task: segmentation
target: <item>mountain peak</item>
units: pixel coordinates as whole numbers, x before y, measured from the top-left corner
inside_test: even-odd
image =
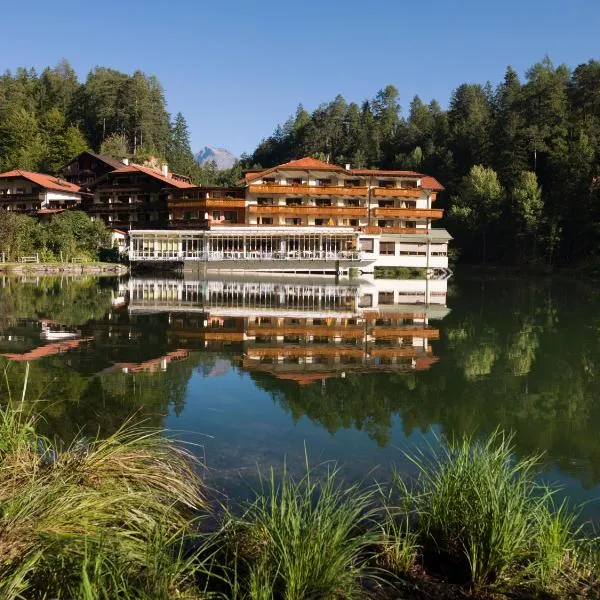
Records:
[[[238,158],[226,148],[218,147],[205,146],[195,156],[197,162],[201,165],[211,161],[215,162],[218,170],[230,169]]]

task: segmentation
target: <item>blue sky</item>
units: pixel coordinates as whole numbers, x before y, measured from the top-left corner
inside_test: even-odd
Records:
[[[71,0],[27,0],[5,3],[0,44],[0,68],[53,65],[65,56],[83,79],[96,64],[131,72],[137,68],[157,76],[164,87],[170,112],[182,111],[188,121],[194,151],[205,144],[230,148],[235,154],[251,150],[302,103],[309,110],[341,93],[348,101],[361,101],[389,83],[399,88],[403,109],[415,93],[425,100],[435,98],[445,107],[454,88],[462,82],[499,82],[508,63],[523,75],[526,69],[547,54],[555,61],[573,67],[592,58],[599,59],[600,3],[596,0],[431,0],[422,3],[401,0],[288,2],[284,0],[225,1],[175,0],[168,2],[129,0],[86,2]]]

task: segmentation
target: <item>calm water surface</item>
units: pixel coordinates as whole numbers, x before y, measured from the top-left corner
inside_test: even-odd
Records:
[[[533,280],[472,280],[459,278],[430,285],[430,306],[424,306],[424,282],[394,282],[388,291],[382,283],[352,282],[337,286],[331,281],[189,281],[133,279],[0,279],[0,362],[8,365],[7,380],[14,393],[20,388],[26,363],[30,364],[28,398],[39,401],[47,431],[68,439],[80,432],[109,434],[134,413],[151,424],[164,425],[192,443],[205,462],[210,483],[234,496],[244,495],[260,467],[288,465],[291,470],[302,468],[306,448],[312,463],[335,459],[348,479],[386,478],[393,466],[410,473],[403,451],[436,444],[440,435],[485,434],[499,427],[513,431],[518,454],[544,452],[545,477],[564,486],[564,495],[585,504],[585,516],[600,518],[600,299],[598,288],[570,281]]]

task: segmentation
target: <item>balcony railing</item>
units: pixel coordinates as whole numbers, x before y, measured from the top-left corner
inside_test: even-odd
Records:
[[[322,215],[338,215],[345,216],[362,217],[366,218],[367,214],[367,207],[346,207],[324,206],[282,206],[260,205],[250,205],[248,208],[250,214],[284,214],[321,216]]]
[[[222,199],[206,198],[194,200],[186,200],[168,199],[168,206],[171,208],[192,208],[201,209],[205,208],[209,209],[214,208],[244,208],[246,204],[245,199],[235,198],[226,198]]]
[[[313,325],[303,324],[305,325],[283,326],[266,325],[258,326],[248,326],[248,336],[264,335],[269,336],[298,335],[302,337],[309,335],[323,337],[362,338],[365,332],[363,327],[340,327],[321,325]]]
[[[0,202],[13,202],[36,201],[43,201],[45,196],[43,193],[35,193],[31,194],[0,194]]]
[[[367,196],[369,188],[365,187],[324,186],[298,185],[273,185],[257,184],[248,186],[250,193],[257,194],[278,194],[289,195],[298,194],[305,195],[340,196]]]
[[[149,249],[145,250],[139,250],[131,249],[130,254],[130,260],[165,261],[191,260],[216,261],[270,260],[283,261],[297,260],[306,261],[334,261],[338,260],[351,261],[362,261],[362,252],[349,250],[331,251],[306,250],[302,251],[290,250],[285,252],[277,251],[221,251],[215,250],[181,251],[177,250],[165,251]]]
[[[409,337],[433,339],[439,339],[440,335],[439,329],[427,328],[405,327],[396,327],[376,326],[374,327],[369,327],[369,331],[372,336],[379,339]]]
[[[393,234],[418,234],[422,235],[426,234],[430,230],[423,228],[416,228],[396,227],[392,226],[388,227],[370,226],[365,226],[360,228],[363,233],[370,234],[392,233]]]
[[[422,192],[420,189],[382,188],[374,188],[372,191],[374,197],[396,197],[415,198],[419,198],[422,196]]]
[[[391,217],[413,219],[438,219],[443,217],[443,209],[425,209],[407,208],[385,207],[378,207],[372,210],[375,217]]]

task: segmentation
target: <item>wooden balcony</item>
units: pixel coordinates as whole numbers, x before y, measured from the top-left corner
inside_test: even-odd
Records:
[[[370,234],[379,234],[383,233],[396,234],[418,234],[422,235],[426,234],[428,230],[424,228],[389,227],[369,226],[365,226],[360,228],[363,233]]]
[[[168,200],[168,204],[169,208],[193,208],[197,209],[228,208],[244,208],[246,204],[245,199],[239,198],[225,198],[221,199],[209,198],[201,198],[203,199],[191,200],[182,200],[172,199]]]
[[[374,188],[372,191],[372,195],[375,197],[381,197],[392,198],[396,197],[407,198],[420,198],[423,196],[423,192],[417,188],[406,189],[396,188],[383,188]]]
[[[321,186],[299,185],[268,185],[258,184],[249,186],[249,192],[253,194],[268,195],[307,195],[311,196],[315,195],[326,196],[368,196],[368,187]]]
[[[287,346],[281,346],[275,345],[262,347],[261,345],[247,345],[247,354],[249,358],[254,357],[258,357],[265,358],[272,357],[276,358],[281,357],[329,356],[344,356],[363,357],[364,351],[362,347],[346,347],[342,345],[325,345]]]
[[[427,209],[407,208],[385,207],[378,207],[372,210],[375,217],[401,218],[406,219],[439,219],[443,217],[443,209]]]
[[[364,337],[364,328],[359,326],[341,327],[332,327],[324,325],[307,325],[279,326],[270,325],[266,326],[254,326],[250,325],[248,328],[248,336],[264,335],[269,336],[274,336],[297,335],[304,337],[308,335],[314,336],[351,338],[355,339]]]
[[[392,346],[388,347],[384,346],[371,346],[368,350],[368,354],[372,357],[414,357],[418,354],[422,354],[423,350],[422,348],[414,347],[404,347]],[[428,353],[432,352],[430,346],[426,351]]]
[[[380,339],[390,339],[411,337],[433,339],[439,339],[440,335],[439,329],[420,328],[410,327],[398,327],[376,326],[370,329],[370,334],[374,337]]]
[[[316,217],[323,216],[346,216],[358,218],[367,218],[367,207],[346,207],[324,206],[285,206],[251,205],[247,208],[250,214],[268,215],[273,214],[307,215]]]

